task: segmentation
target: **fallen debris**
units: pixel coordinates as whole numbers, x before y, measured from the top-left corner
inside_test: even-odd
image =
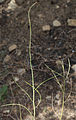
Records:
[[[9,52],[11,52],[17,48],[17,45],[14,44],[9,47]]]
[[[50,31],[51,28],[50,25],[44,25],[43,27],[42,25],[42,30],[45,31]]]
[[[6,63],[10,61],[11,57],[8,55],[7,54],[5,58],[4,59],[5,64]]]
[[[76,71],[76,64],[75,64],[73,65],[72,66],[73,71],[74,70],[75,73]]]
[[[62,26],[61,25],[60,21],[56,20],[53,21],[53,26],[56,27]]]
[[[8,5],[7,11],[8,10],[10,10],[14,11],[18,6],[15,1],[16,0],[11,0],[9,4]]]
[[[25,73],[25,69],[23,68],[19,68],[17,71],[17,72],[19,75],[23,75]]]
[[[69,19],[67,20],[68,26],[75,26],[76,28],[76,19]]]

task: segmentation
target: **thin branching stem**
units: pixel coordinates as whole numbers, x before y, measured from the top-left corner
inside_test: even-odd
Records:
[[[32,61],[31,56],[31,47],[32,35],[31,22],[30,12],[33,6],[34,7],[37,3],[36,1],[29,9],[28,13],[28,17],[30,29],[30,34],[29,47],[29,51],[30,63],[31,72],[32,76],[32,80],[33,92],[33,110],[34,114],[33,112],[34,116],[34,120],[35,120],[35,91],[34,87],[35,89],[34,80],[34,75],[32,66],[32,62],[30,61]]]

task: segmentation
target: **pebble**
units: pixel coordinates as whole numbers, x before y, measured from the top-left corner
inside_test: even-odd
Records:
[[[72,66],[73,71],[74,70],[75,73],[76,71],[76,64],[75,64],[73,65]]]
[[[58,5],[56,5],[57,10],[59,8],[61,7]]]
[[[61,25],[60,21],[56,20],[53,21],[53,26],[57,27],[61,26]]]
[[[76,64],[73,64],[72,67],[71,67],[74,72],[71,74],[71,77],[74,77],[76,80]]]
[[[46,99],[49,100],[51,99],[51,96],[46,96]]]
[[[14,44],[9,47],[9,52],[11,52],[17,48],[17,45]]]
[[[56,60],[57,67],[58,66],[62,66],[62,61],[58,59],[59,60]]]
[[[45,17],[44,16],[43,14],[42,14],[38,14],[38,16],[40,19]]]
[[[50,31],[51,28],[50,25],[44,25],[43,27],[42,25],[42,30],[45,31]]]
[[[9,4],[8,5],[7,11],[8,10],[10,10],[14,11],[18,6],[15,1],[16,0],[11,0]]]
[[[57,61],[56,59],[56,64],[58,69],[61,70],[62,70],[62,61],[58,59]]]
[[[58,94],[56,94],[56,99],[59,99],[60,95]]]
[[[4,59],[5,64],[6,63],[10,61],[9,60],[12,58],[8,55],[7,54],[5,58]]]
[[[19,80],[19,78],[17,77],[13,77],[14,82],[13,80],[11,83],[11,80],[9,84],[12,85],[16,82],[20,81]]]
[[[56,102],[59,107],[61,104],[61,99],[57,100],[55,100],[55,104]]]
[[[10,113],[10,110],[4,110],[3,112],[4,114],[9,113]]]
[[[19,77],[13,77],[16,82],[19,81]]]
[[[76,19],[69,19],[67,20],[68,26],[75,26],[76,28]]]
[[[19,50],[16,51],[17,56],[20,56],[21,55],[21,51]]]
[[[23,75],[25,73],[25,69],[23,68],[19,68],[17,71],[17,72],[19,75]]]

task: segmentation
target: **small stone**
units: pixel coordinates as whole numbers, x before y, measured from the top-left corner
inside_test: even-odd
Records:
[[[44,25],[43,27],[42,25],[42,30],[45,31],[50,31],[51,28],[50,25]]]
[[[47,106],[47,111],[52,111],[52,107],[51,106]]]
[[[55,100],[55,104],[56,102],[59,107],[61,104],[61,99],[57,100]]]
[[[76,71],[76,64],[75,64],[73,65],[72,66],[73,71],[74,70],[75,73]]]
[[[58,59],[56,62],[57,68],[61,70],[62,68],[62,61]]]
[[[4,59],[5,64],[6,62],[10,62],[8,61],[12,58],[8,55],[7,54],[5,58]]]
[[[13,80],[15,80],[11,82],[8,84],[12,85],[16,82],[20,81],[19,80],[19,77],[14,77],[13,75]]]
[[[59,7],[60,9],[59,5],[56,5],[57,10]]]
[[[15,1],[16,0],[11,0],[8,5],[7,11],[8,10],[12,10],[13,11],[18,7]]]
[[[75,26],[76,28],[76,19],[69,19],[67,20],[68,26]]]
[[[17,72],[19,75],[23,75],[25,73],[25,69],[23,68],[19,68],[17,71]]]
[[[56,63],[59,67],[59,64],[61,66],[62,65],[62,61],[58,59],[56,62]]]
[[[57,27],[61,26],[61,25],[60,21],[56,20],[53,21],[53,26]]]
[[[60,95],[61,94],[57,94],[56,97],[56,99],[59,99]]]
[[[16,82],[19,81],[19,77],[13,77]]]
[[[9,113],[10,113],[10,110],[4,110],[3,112],[4,114]]]
[[[20,56],[21,55],[21,51],[19,50],[16,51],[17,56]]]
[[[17,45],[14,44],[9,47],[9,52],[11,52],[17,48]]]
[[[49,100],[51,99],[51,96],[46,96],[46,99]]]
[[[68,7],[66,3],[65,7],[67,8]]]
[[[38,14],[38,16],[40,19],[45,17],[44,16],[43,14],[42,14]]]

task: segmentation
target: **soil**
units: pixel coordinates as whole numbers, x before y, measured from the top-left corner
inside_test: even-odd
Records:
[[[65,101],[62,120],[75,120],[76,116],[76,76],[74,73],[73,75],[72,65],[76,64],[76,27],[70,26],[68,26],[67,21],[69,19],[76,19],[75,16],[76,9],[75,0],[38,0],[38,2],[31,10],[32,35],[32,44],[31,42],[32,48],[31,46],[32,64],[34,73],[35,87],[36,87],[41,83],[46,80],[52,77],[53,78],[49,80],[40,86],[38,89],[42,97],[40,105],[36,108],[36,119],[39,120],[59,120],[58,115],[62,114],[61,113],[62,101],[63,95],[59,85],[56,80],[54,75],[50,69],[51,69],[54,70],[57,77],[60,83],[64,86],[63,84],[64,78],[60,76],[57,73],[58,73],[62,74],[66,77],[69,65],[68,60],[70,61],[70,67],[71,69],[68,77],[66,78],[65,83]],[[27,85],[25,81],[29,82],[31,85],[31,74],[29,58],[29,49],[30,29],[28,19],[28,11],[31,5],[35,2],[37,1],[33,0],[26,0],[22,5],[18,7],[13,11],[7,12],[6,9],[8,5],[8,0],[5,1],[5,2],[0,5],[0,59],[0,88],[4,85],[8,85],[8,92],[3,101],[0,101],[1,108],[0,109],[0,120],[27,120],[29,115],[27,111],[23,107],[15,106],[8,106],[2,107],[2,105],[7,104],[15,103],[24,105],[25,106],[31,111],[33,112],[33,109],[32,104],[30,100],[26,94],[24,93],[22,89],[25,89],[26,93],[27,91],[32,98],[32,88],[28,85]],[[53,21],[56,20],[60,21],[61,25],[62,26],[56,27],[53,26]],[[43,31],[42,28],[45,25],[50,25],[51,27],[50,31]],[[17,48],[9,53],[9,47],[13,45],[13,44],[17,45]],[[4,59],[8,54],[11,58],[8,62],[4,62]],[[19,74],[17,73],[18,69],[25,69],[25,73]],[[39,100],[39,96],[36,92],[36,97],[35,101],[37,106],[37,104]],[[15,83],[13,78],[15,78],[20,79],[16,82],[21,86],[21,90],[18,85]],[[64,73],[61,66],[61,65],[63,61],[65,68]],[[20,112],[22,116],[22,119],[20,119]],[[49,70],[46,66],[46,65],[50,68]]]

